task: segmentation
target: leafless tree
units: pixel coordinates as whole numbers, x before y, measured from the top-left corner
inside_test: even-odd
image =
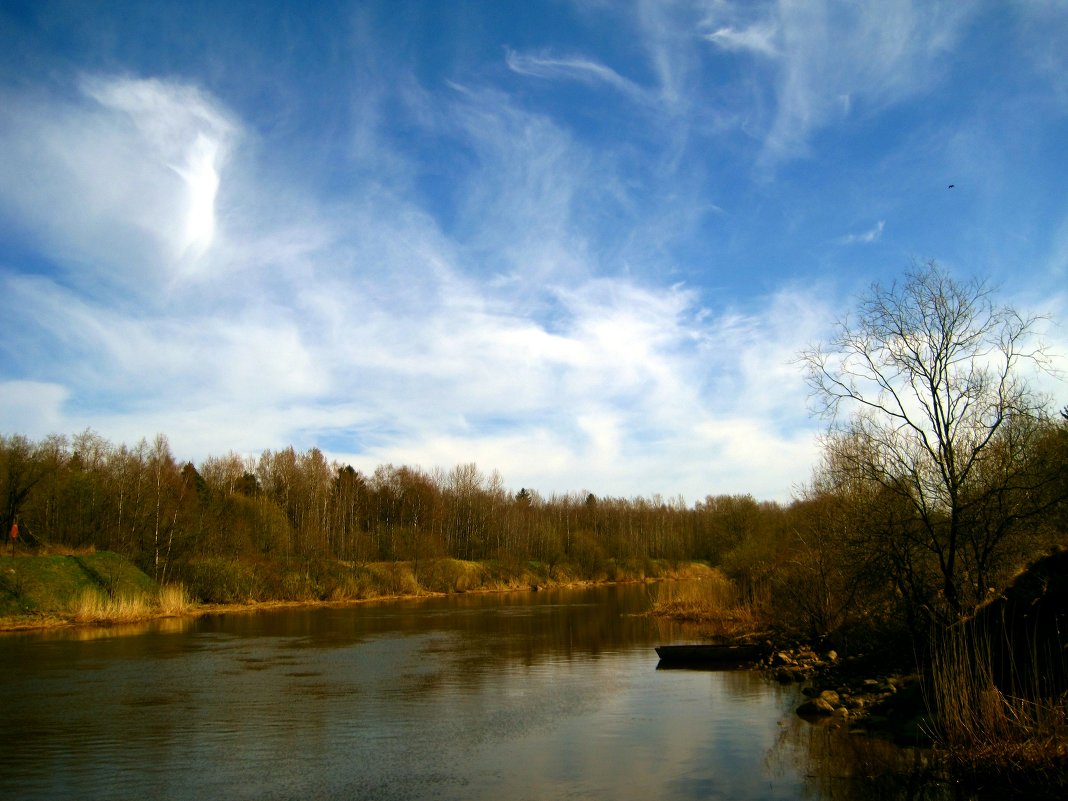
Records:
[[[986,576],[1017,527],[1011,524],[1040,509],[1022,509],[1028,490],[1020,480],[1037,422],[1046,418],[1046,400],[1032,389],[1025,375],[1034,368],[1050,370],[1049,358],[1037,338],[1038,316],[1025,316],[1012,307],[997,303],[988,282],[978,279],[958,281],[933,261],[908,272],[903,280],[886,287],[875,284],[859,302],[855,317],[841,320],[831,338],[799,355],[818,410],[830,421],[829,447],[848,439],[850,448],[839,448],[837,463],[855,479],[873,482],[906,502],[911,514],[897,533],[922,547],[936,561],[943,604],[952,615],[959,615],[984,595]],[[1012,494],[1017,507],[1002,527],[983,520],[987,535],[983,549],[968,548],[978,535],[979,509],[986,515],[999,513],[990,499]]]

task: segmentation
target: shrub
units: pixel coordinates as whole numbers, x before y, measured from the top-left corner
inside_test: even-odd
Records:
[[[415,577],[424,588],[432,592],[452,593],[469,591],[484,586],[486,577],[484,568],[476,563],[447,558],[419,562]]]
[[[318,583],[309,570],[286,570],[281,576],[279,597],[284,600],[293,601],[306,601],[317,600],[323,597]]]
[[[419,595],[422,589],[412,571],[410,564],[403,562],[380,562],[368,564],[367,569],[372,579],[382,595]]]
[[[237,559],[210,557],[193,561],[183,566],[181,572],[193,597],[205,603],[240,603],[255,599],[262,595],[263,578],[258,572],[254,564],[243,562]]]

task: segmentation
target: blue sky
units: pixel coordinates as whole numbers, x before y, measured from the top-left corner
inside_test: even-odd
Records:
[[[811,476],[822,423],[813,418],[795,355],[825,335],[871,281],[890,282],[916,261],[937,260],[959,276],[985,275],[1021,310],[1051,315],[1045,340],[1063,365],[1068,235],[1068,6],[1061,2],[794,2],[538,0],[515,2],[0,2],[0,430],[37,437],[91,428],[117,443],[165,432],[179,459],[312,445],[363,470],[387,463],[449,468],[468,461],[501,473],[507,486],[618,496],[739,493],[783,500]],[[1049,383],[1054,402],[1064,405],[1064,384]]]

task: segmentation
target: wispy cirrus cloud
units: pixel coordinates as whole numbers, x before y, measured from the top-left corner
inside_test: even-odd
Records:
[[[944,57],[951,51],[968,16],[975,11],[964,6],[918,3],[913,0],[894,0],[882,4],[877,15],[860,6],[829,0],[802,3],[786,0],[758,4],[718,2],[702,23],[706,40],[721,51],[759,56],[775,65],[774,105],[763,140],[762,164],[767,168],[807,152],[812,133],[858,110],[878,109],[927,91],[939,82]]]
[[[646,90],[609,67],[594,60],[580,56],[562,57],[554,56],[546,52],[536,53],[521,53],[507,48],[505,58],[507,66],[516,73],[531,77],[553,80],[561,79],[608,86],[639,102],[648,102],[649,96]]]
[[[750,52],[776,58],[779,54],[779,47],[776,42],[778,29],[770,23],[766,22],[752,25],[748,27],[739,29],[728,25],[719,28],[703,37],[722,49],[728,51]]]
[[[840,244],[848,245],[855,244],[870,244],[878,241],[881,237],[885,227],[885,220],[879,220],[876,224],[869,229],[859,233],[852,233],[841,237],[836,241]]]
[[[756,410],[799,401],[800,381],[778,381],[774,392],[766,392],[767,360],[793,351],[800,330],[767,325],[780,310],[754,310],[741,335],[701,307],[697,292],[622,274],[604,255],[610,232],[587,214],[592,195],[611,194],[622,180],[615,159],[599,157],[543,115],[521,109],[498,93],[454,85],[423,118],[432,133],[461,139],[475,161],[462,178],[463,203],[448,231],[397,173],[417,174],[405,153],[373,130],[361,141],[361,170],[387,165],[351,192],[322,201],[289,184],[261,179],[256,152],[245,147],[247,125],[209,93],[184,83],[99,76],[84,87],[86,101],[38,100],[30,124],[6,126],[4,140],[49,177],[48,197],[72,196],[92,211],[90,227],[80,223],[72,200],[47,221],[41,195],[28,176],[11,173],[5,196],[41,234],[41,248],[60,268],[39,276],[4,274],[3,290],[19,313],[5,323],[5,349],[23,369],[7,404],[31,436],[91,427],[124,442],[162,429],[182,456],[315,444],[365,470],[385,461],[447,466],[470,461],[503,471],[507,481],[555,492],[585,488],[604,494],[747,492],[781,497],[812,437],[765,426]],[[141,244],[105,235],[109,226],[142,230]],[[89,290],[102,277],[122,287],[123,296]],[[771,470],[758,456],[789,454]],[[55,144],[35,152],[30,136]],[[714,468],[710,452],[732,461]]]
[[[700,103],[696,102],[701,80],[692,9],[686,4],[661,3],[656,0],[636,0],[628,4],[607,4],[596,9],[598,13],[611,15],[613,28],[626,31],[628,45],[625,63],[628,74],[642,75],[642,79],[627,77],[600,58],[585,53],[561,55],[552,48],[525,52],[506,50],[506,63],[516,73],[538,78],[577,81],[593,86],[607,87],[653,114],[654,125],[663,125],[662,135],[675,131],[675,138],[684,141],[692,121],[689,116]],[[597,25],[605,25],[603,18]]]

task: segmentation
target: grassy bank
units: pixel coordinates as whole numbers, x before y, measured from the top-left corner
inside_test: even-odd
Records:
[[[0,630],[68,623],[106,623],[135,621],[163,615],[183,614],[192,607],[191,600],[182,585],[159,585],[124,557],[112,552],[81,551],[65,553],[25,556],[20,555],[0,557]]]
[[[591,582],[641,581],[695,575],[709,570],[696,564],[675,565],[651,560],[629,563],[608,561],[592,572],[570,564],[536,562],[466,561],[452,558],[356,563],[325,559],[258,561],[228,558],[210,558],[191,561],[178,574],[194,598],[205,603],[238,603],[272,601],[349,601],[389,597],[468,592],[531,589]]]
[[[175,582],[161,586],[119,553],[89,551],[78,553],[0,556],[0,631],[57,625],[117,623],[253,605],[283,603],[341,603],[386,598],[481,591],[527,590],[586,583],[636,581],[707,575],[710,569],[698,564],[675,565],[647,560],[632,564],[604,563],[592,574],[569,565],[528,562],[520,564],[463,561],[449,558],[356,564],[327,559],[255,560],[229,558],[201,558],[188,562],[175,572]]]

